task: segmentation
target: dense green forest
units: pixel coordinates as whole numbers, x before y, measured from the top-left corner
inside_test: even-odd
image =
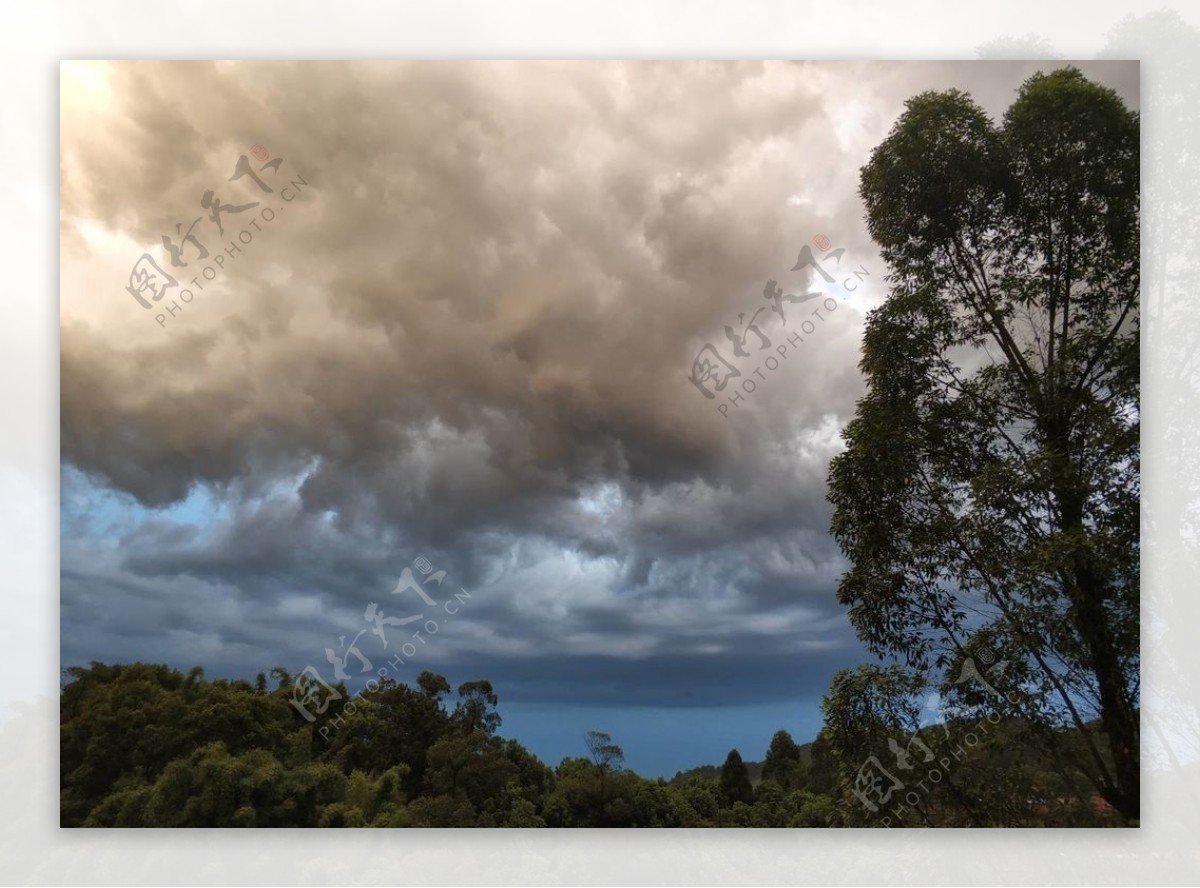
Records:
[[[1120,817],[1071,785],[1071,777],[1057,772],[1052,757],[1024,757],[1009,746],[1026,728],[1004,721],[982,736],[972,722],[941,724],[920,732],[935,758],[919,771],[928,783],[917,803],[885,825],[880,819],[905,801],[896,793],[893,806],[873,814],[853,792],[863,737],[826,730],[811,744],[799,745],[783,730],[769,740],[762,763],[746,762],[732,749],[723,765],[682,772],[669,781],[646,779],[623,767],[623,751],[608,735],[596,730],[580,737],[580,754],[549,767],[514,739],[501,738],[497,695],[488,681],[464,682],[454,694],[443,676],[422,672],[414,687],[388,680],[375,692],[361,695],[336,732],[321,730],[326,721],[307,722],[292,705],[292,678],[283,670],[274,670],[274,689],[263,674],[254,681],[206,680],[198,667],[186,674],[158,664],[102,665],[69,669],[61,698],[61,824],[65,826],[284,827],[784,827],[977,825],[1124,825]],[[889,737],[880,733],[876,747],[885,755]],[[930,770],[941,770],[936,783],[929,783]]]

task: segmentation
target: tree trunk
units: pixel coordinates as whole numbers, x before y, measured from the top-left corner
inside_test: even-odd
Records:
[[[1088,664],[1096,678],[1101,707],[1101,726],[1109,741],[1115,778],[1100,787],[1102,797],[1126,818],[1140,819],[1140,756],[1138,721],[1125,673],[1121,663],[1105,603],[1109,592],[1108,584],[1095,568],[1089,546],[1084,545],[1088,532],[1084,522],[1084,498],[1074,480],[1068,456],[1061,460],[1067,465],[1056,492],[1062,516],[1062,531],[1073,547],[1073,555],[1066,579],[1066,591],[1075,613],[1075,626],[1086,648]],[[1060,457],[1068,451],[1064,445],[1059,451]]]

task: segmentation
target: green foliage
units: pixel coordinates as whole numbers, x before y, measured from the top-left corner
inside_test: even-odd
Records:
[[[589,731],[586,736],[586,744],[595,765],[604,773],[619,768],[623,762],[624,754],[621,747],[613,743],[609,734],[598,731]]]
[[[422,671],[418,676],[417,681],[418,687],[428,696],[437,699],[444,694],[449,694],[451,689],[449,683],[445,677],[428,671]]]
[[[61,821],[64,826],[117,827],[170,826],[241,827],[739,827],[808,828],[866,822],[851,792],[858,755],[883,754],[889,733],[912,727],[914,695],[922,685],[903,670],[867,668],[840,674],[826,702],[827,725],[813,744],[798,746],[784,730],[772,737],[756,788],[750,784],[761,767],[732,751],[722,767],[699,767],[670,781],[645,779],[622,767],[623,752],[607,733],[593,730],[583,738],[589,757],[566,758],[551,769],[517,742],[486,732],[486,716],[499,703],[491,686],[468,688],[467,696],[487,704],[467,716],[461,704],[449,713],[440,701],[450,690],[443,677],[423,673],[416,689],[392,681],[357,699],[357,709],[326,742],[318,726],[295,718],[289,683],[268,691],[264,682],[207,682],[198,670],[186,675],[158,665],[93,666],[72,671],[62,693]],[[996,752],[990,759],[976,751],[955,769],[953,793],[940,790],[921,814],[939,825],[1104,825],[1113,823],[1048,765],[1051,745],[1029,723],[1007,722],[991,729]],[[1056,748],[1083,748],[1082,738],[1061,738]],[[949,744],[926,738],[941,756]]]
[[[838,591],[858,634],[873,652],[935,676],[958,674],[964,662],[993,652],[1005,660],[1006,700],[996,704],[1006,716],[1031,725],[1027,739],[1130,818],[1138,813],[1139,384],[1138,379],[1139,218],[1138,118],[1110,91],[1070,67],[1029,78],[998,126],[966,95],[956,90],[918,94],[861,173],[869,230],[890,266],[891,293],[868,320],[861,365],[869,387],[845,433],[847,448],[830,466],[833,532],[850,564]],[[857,712],[837,682],[847,680],[897,706],[904,695],[900,673],[836,678],[837,744],[849,742],[848,725],[865,735],[906,714],[899,708]],[[959,687],[956,702],[978,712],[985,702],[979,694]]]
[[[254,682],[205,681],[199,667],[184,675],[167,667],[143,664],[115,666],[94,663],[88,668],[70,669],[61,696],[61,821],[64,826],[342,826],[541,825],[541,805],[553,782],[553,772],[514,741],[495,738],[497,698],[489,682],[468,682],[459,688],[460,703],[450,714],[440,700],[450,687],[444,677],[425,672],[418,678],[419,690],[385,679],[375,691],[356,700],[356,709],[325,740],[316,724],[305,723],[289,704],[292,677],[284,669],[271,670],[279,686],[269,691],[263,674]]]
[[[719,783],[721,797],[725,805],[731,807],[740,802],[748,805],[752,803],[755,798],[748,771],[738,751],[734,749],[729,752],[720,772]]]
[[[787,731],[780,730],[773,736],[767,751],[761,774],[762,780],[776,783],[785,787],[789,787],[799,782],[801,778],[802,757],[800,749]]]
[[[1121,818],[1097,813],[1096,798],[1086,788],[1086,775],[1078,765],[1087,739],[1074,730],[1052,733],[1033,721],[970,708],[957,709],[940,724],[921,726],[922,705],[930,689],[922,675],[895,665],[889,667],[865,666],[838,672],[822,703],[826,721],[823,733],[829,752],[835,784],[830,796],[819,796],[804,814],[836,826],[880,826],[887,817],[892,826],[1085,826],[1122,824]],[[888,791],[893,777],[905,786]],[[882,775],[878,790],[869,780]]]
[[[501,723],[501,718],[495,708],[499,702],[490,682],[482,680],[463,683],[457,690],[460,700],[453,717],[457,721],[468,726],[471,730],[478,730],[490,736],[497,730]]]

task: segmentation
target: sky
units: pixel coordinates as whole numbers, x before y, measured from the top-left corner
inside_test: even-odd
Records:
[[[359,683],[366,674],[347,646],[403,682],[430,668],[457,683],[486,677],[499,695],[503,728],[549,763],[586,753],[585,732],[604,729],[625,749],[627,765],[650,777],[722,761],[731,747],[758,761],[778,728],[806,743],[820,728],[819,702],[835,671],[869,661],[835,596],[844,563],[830,534],[825,474],[864,385],[857,366],[865,315],[886,296],[886,269],[865,229],[857,173],[915,93],[959,87],[998,119],[1025,77],[1058,63],[974,62],[478,62],[64,62],[61,71],[61,663],[157,661],[219,677],[251,677],[276,665],[334,677],[327,647]],[[1138,105],[1137,62],[1078,62],[1084,73]],[[407,568],[422,590],[398,582]]]

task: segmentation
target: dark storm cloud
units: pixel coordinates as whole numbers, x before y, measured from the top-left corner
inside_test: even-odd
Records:
[[[789,149],[820,121],[819,105],[801,77],[748,65],[533,65],[187,65],[118,66],[113,86],[122,114],[109,138],[64,139],[63,214],[122,228],[138,241],[151,243],[252,138],[278,146],[286,164],[314,180],[314,196],[271,259],[288,265],[291,284],[274,285],[237,267],[238,325],[214,332],[193,316],[174,323],[180,336],[137,347],[66,320],[63,332],[63,456],[153,504],[179,498],[193,481],[227,482],[295,468],[296,459],[318,458],[303,494],[314,510],[334,509],[371,520],[410,521],[419,509],[424,526],[456,530],[515,512],[536,513],[590,481],[612,477],[653,485],[705,476],[725,481],[753,439],[736,440],[685,379],[697,341],[718,332],[735,297],[758,299],[763,279],[786,269],[801,229],[785,198],[803,186],[803,170]],[[137,172],[146,165],[179,168],[174,186]],[[189,124],[145,108],[189,108]]]
[[[367,602],[402,607],[388,595],[401,567],[422,554],[478,595],[431,657],[519,685],[521,697],[683,705],[699,685],[709,701],[790,693],[785,662],[824,685],[834,664],[861,659],[833,593],[841,564],[828,531],[824,473],[862,386],[856,368],[863,309],[881,294],[884,271],[866,235],[856,194],[857,170],[913,91],[970,83],[998,114],[1031,66],[737,63],[136,63],[63,75],[61,456],[91,487],[121,490],[140,504],[113,507],[108,531],[76,527],[87,505],[64,506],[63,658],[200,662],[232,672],[323,662],[323,647],[360,629]],[[789,271],[802,244],[824,232],[873,275],[858,302],[840,309],[728,420],[686,378],[705,341],[729,351],[722,327],[761,307],[767,278],[800,292],[809,281]],[[211,188],[225,204],[261,200],[280,216],[163,328],[124,292],[129,267],[141,252],[200,214],[199,195]],[[275,186],[299,177],[308,183],[292,204],[230,179],[235,160],[256,142],[283,159]],[[222,238],[206,220],[197,229],[213,255],[227,248],[245,224],[229,213]],[[213,503],[196,516],[155,513],[203,489]],[[777,348],[798,330],[799,306],[786,328],[767,311],[761,320]]]
[[[649,587],[609,596],[592,584],[570,588],[554,585],[561,572],[537,558],[538,565],[514,578],[464,595],[453,618],[433,609],[442,626],[403,667],[392,666],[397,677],[411,682],[422,668],[445,672],[458,681],[474,677],[489,677],[507,700],[630,706],[731,706],[820,696],[834,670],[857,656],[857,646],[838,609],[827,595],[799,595],[787,584],[774,591],[772,606],[755,604],[761,589],[745,602],[726,585],[738,569],[714,574],[712,563],[657,569]],[[239,587],[200,581],[183,573],[168,578],[138,579],[107,568],[92,557],[87,570],[65,569],[63,579],[64,662],[141,659],[185,664],[200,662],[214,675],[247,676],[276,664],[295,671],[310,663],[327,670],[324,654],[363,627],[359,614],[368,599],[380,601],[391,615],[416,610],[363,587],[358,601],[338,600],[311,588],[277,594],[250,581]],[[385,664],[409,635],[394,630],[388,652],[362,641],[362,648],[378,667]]]

